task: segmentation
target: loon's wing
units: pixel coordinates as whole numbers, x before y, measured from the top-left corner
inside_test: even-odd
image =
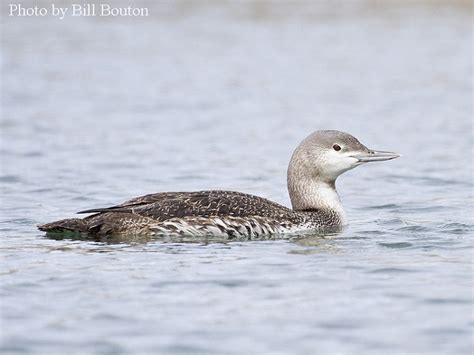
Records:
[[[139,197],[129,200],[119,205],[106,208],[89,209],[78,213],[101,213],[105,212],[128,213],[152,218],[161,221],[173,218],[179,218],[191,216],[209,217],[212,216],[224,216],[243,217],[248,216],[277,217],[280,215],[285,215],[293,211],[286,207],[263,198],[248,194],[230,191],[223,191],[216,190],[212,191],[184,192],[169,192],[152,194]]]

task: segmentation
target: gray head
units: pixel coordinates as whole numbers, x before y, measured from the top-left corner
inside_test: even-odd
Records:
[[[334,189],[337,177],[346,171],[368,162],[381,161],[393,159],[400,156],[395,153],[371,150],[358,141],[356,138],[349,134],[340,131],[332,130],[321,130],[313,133],[303,140],[293,153],[288,170],[288,186],[293,207],[304,208],[308,208],[307,203],[311,196],[303,196],[309,194],[316,194],[317,186],[323,184],[330,186]]]

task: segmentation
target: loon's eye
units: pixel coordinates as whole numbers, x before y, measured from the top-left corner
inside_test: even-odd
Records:
[[[332,146],[335,151],[340,151],[342,149],[340,145],[336,144],[335,144]]]

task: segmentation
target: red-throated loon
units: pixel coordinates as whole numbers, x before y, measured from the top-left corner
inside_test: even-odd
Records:
[[[313,133],[303,140],[293,153],[288,169],[287,181],[292,209],[260,197],[244,193],[229,191],[165,192],[147,195],[135,198],[113,207],[89,209],[78,213],[95,213],[82,219],[76,218],[62,220],[38,226],[40,230],[51,233],[72,232],[98,236],[115,235],[134,235],[138,234],[163,235],[216,236],[228,238],[249,238],[267,235],[312,230],[320,232],[331,232],[340,230],[346,223],[345,214],[335,187],[336,178],[346,171],[368,162],[391,160],[400,156],[396,153],[370,150],[349,134],[334,130],[321,130]]]

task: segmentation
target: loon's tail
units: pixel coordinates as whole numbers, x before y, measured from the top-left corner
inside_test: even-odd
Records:
[[[41,225],[38,225],[38,229],[45,232],[56,233],[70,232],[79,233],[87,233],[89,229],[88,225],[83,219],[75,218],[70,219],[65,219],[45,224]]]

